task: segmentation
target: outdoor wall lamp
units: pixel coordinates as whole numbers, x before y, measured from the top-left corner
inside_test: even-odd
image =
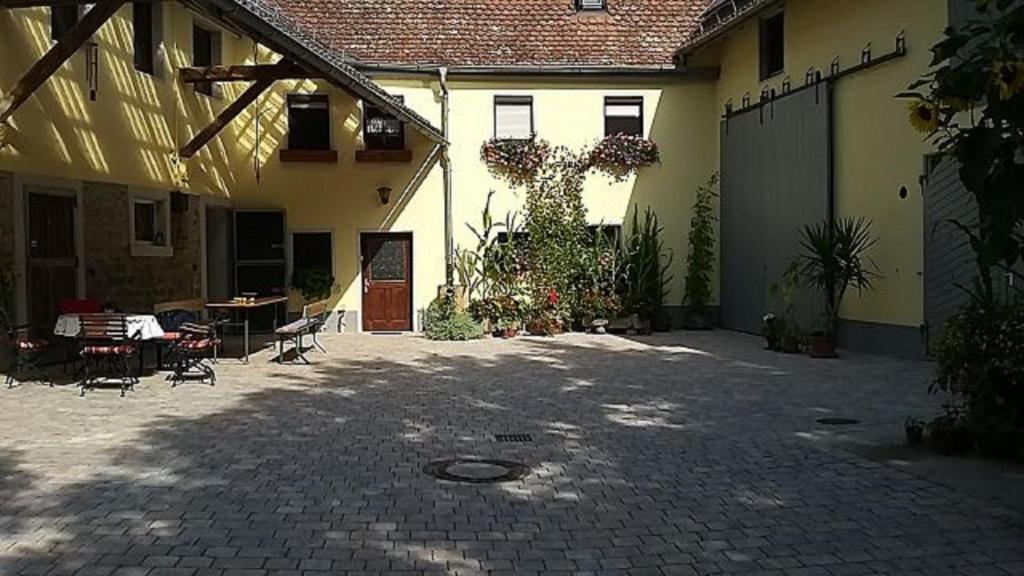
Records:
[[[388,205],[390,202],[391,194],[393,190],[391,187],[386,186],[382,186],[377,189],[378,197],[382,205]]]

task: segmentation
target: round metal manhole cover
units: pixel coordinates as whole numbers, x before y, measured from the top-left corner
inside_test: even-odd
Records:
[[[508,461],[491,459],[453,459],[431,462],[424,467],[424,472],[439,479],[448,481],[478,484],[509,482],[518,480],[525,476],[529,471],[528,467],[522,464]]]
[[[847,418],[821,418],[816,420],[817,423],[830,426],[839,426],[856,425],[861,423],[859,420]]]

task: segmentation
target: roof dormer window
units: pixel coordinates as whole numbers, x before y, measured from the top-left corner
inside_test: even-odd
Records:
[[[607,0],[574,0],[575,2],[576,10],[580,12],[586,12],[603,11],[607,9]]]

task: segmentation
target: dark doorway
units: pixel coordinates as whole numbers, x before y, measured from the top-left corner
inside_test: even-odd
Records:
[[[361,238],[361,251],[363,286],[363,331],[412,331],[412,235],[407,233],[364,233]]]
[[[49,193],[45,190],[26,187],[27,197],[27,254],[28,306],[29,322],[33,329],[42,332],[51,331],[59,313],[58,308],[62,300],[75,298],[77,294],[78,262],[76,247],[75,205],[77,200],[74,196]]]

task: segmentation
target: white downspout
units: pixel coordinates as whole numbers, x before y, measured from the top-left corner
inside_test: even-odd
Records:
[[[445,228],[444,232],[445,252],[445,281],[447,287],[454,286],[454,260],[453,226],[452,171],[449,150],[450,132],[449,127],[450,109],[450,94],[448,84],[448,70],[445,66],[438,69],[442,102],[442,135],[445,141],[441,153],[441,160],[443,173],[444,205]]]

